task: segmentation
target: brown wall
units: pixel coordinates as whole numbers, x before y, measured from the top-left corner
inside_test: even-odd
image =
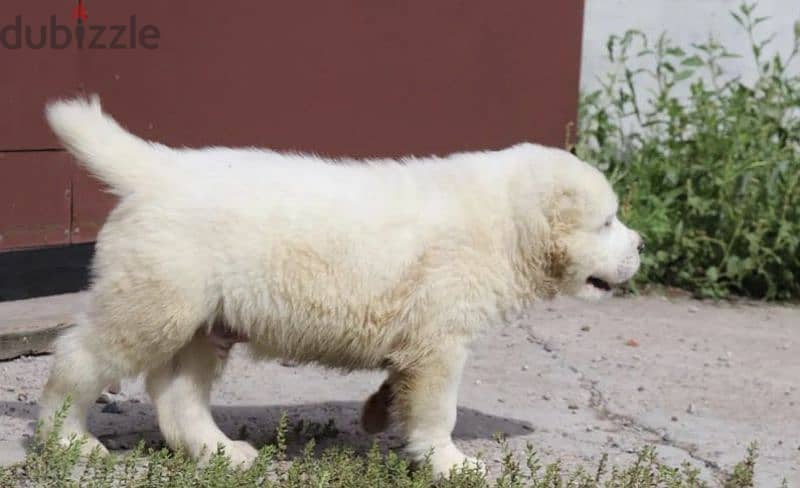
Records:
[[[10,50],[0,46],[0,200],[0,250],[92,241],[112,201],[58,149],[58,145],[41,120],[41,112],[46,99],[82,92],[99,92],[106,108],[134,132],[173,145],[254,145],[355,156],[445,153],[458,150],[497,148],[524,140],[563,146],[567,127],[576,117],[583,4],[582,0],[561,0],[557,2],[452,0],[394,2],[370,0],[332,2],[297,0],[290,2],[239,0],[143,0],[120,2],[85,0],[91,24],[126,24],[135,13],[139,26],[154,24],[160,31],[159,49]],[[61,24],[73,26],[71,2],[32,2],[28,0],[4,0],[0,8],[0,28],[22,13],[24,24],[45,25],[54,14]]]

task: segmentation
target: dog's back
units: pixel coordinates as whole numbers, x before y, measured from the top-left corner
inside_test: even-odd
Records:
[[[137,335],[157,339],[165,326],[159,314],[191,314],[193,322],[172,327],[197,327],[223,320],[230,328],[251,339],[252,349],[265,354],[346,367],[378,367],[399,341],[428,334],[418,329],[432,321],[424,315],[458,300],[464,284],[437,280],[436,275],[479,283],[488,276],[504,274],[503,264],[475,262],[486,258],[473,251],[481,239],[485,248],[492,248],[491,235],[501,235],[496,227],[481,227],[481,214],[500,222],[503,209],[491,208],[481,194],[482,186],[470,183],[465,161],[414,162],[378,161],[331,161],[316,157],[254,149],[175,149],[142,140],[123,129],[100,109],[99,100],[57,102],[47,108],[48,121],[67,148],[122,199],[99,234],[94,267],[95,306],[126,316],[137,314],[148,318],[134,328],[125,327],[118,332],[123,342],[136,340]],[[177,335],[188,338],[190,330]],[[470,255],[459,255],[467,247]]]

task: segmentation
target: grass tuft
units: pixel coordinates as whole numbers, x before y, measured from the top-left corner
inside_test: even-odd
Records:
[[[0,468],[0,486],[72,488],[83,487],[119,487],[178,488],[187,487],[356,488],[396,487],[405,488],[440,487],[447,488],[600,488],[683,488],[708,486],[699,478],[699,471],[686,464],[680,467],[671,467],[660,463],[653,447],[642,448],[633,464],[608,468],[607,456],[593,469],[565,470],[560,462],[544,464],[531,444],[523,453],[514,453],[503,438],[497,438],[502,452],[500,474],[490,478],[476,468],[453,470],[447,479],[434,478],[429,462],[414,466],[394,452],[383,453],[376,443],[365,453],[359,453],[348,447],[336,446],[318,452],[315,438],[319,433],[316,429],[292,440],[305,441],[305,448],[292,459],[287,455],[289,424],[285,416],[280,420],[274,443],[262,447],[253,466],[245,470],[231,466],[228,458],[218,450],[205,465],[199,466],[182,451],[147,448],[143,442],[127,454],[102,454],[96,449],[87,458],[80,455],[83,439],[73,439],[66,446],[58,441],[58,429],[63,422],[67,406],[56,414],[56,427],[50,435],[38,439],[24,462],[17,465]],[[756,446],[752,445],[743,461],[736,465],[720,485],[725,488],[752,487],[757,454]],[[333,432],[334,426],[325,423],[327,431]],[[295,435],[303,430],[295,428]]]

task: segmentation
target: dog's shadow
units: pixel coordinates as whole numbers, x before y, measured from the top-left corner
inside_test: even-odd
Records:
[[[326,402],[310,404],[259,406],[212,406],[213,416],[222,430],[232,439],[246,440],[258,448],[275,441],[277,428],[282,416],[286,416],[287,423],[288,455],[297,454],[309,440],[314,439],[318,447],[323,449],[330,446],[344,446],[363,453],[376,442],[382,450],[400,448],[403,444],[402,437],[393,429],[378,435],[367,434],[360,428],[360,411],[362,404],[357,402]],[[112,451],[121,451],[131,449],[143,440],[148,447],[159,448],[164,446],[164,441],[157,425],[154,408],[151,404],[127,401],[112,405],[93,405],[89,415],[88,428]],[[535,429],[530,423],[521,420],[494,416],[467,407],[459,407],[454,436],[456,440],[491,439],[496,436],[511,437],[529,434]],[[6,415],[29,420],[32,433],[38,413],[38,405],[20,402],[0,402],[0,412]]]

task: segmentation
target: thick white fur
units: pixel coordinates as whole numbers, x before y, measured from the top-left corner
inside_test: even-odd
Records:
[[[390,418],[403,428],[411,455],[419,460],[431,451],[434,469],[441,474],[467,460],[451,440],[460,377],[470,341],[480,329],[505,321],[535,300],[563,293],[597,298],[608,294],[586,283],[591,275],[615,284],[629,279],[639,266],[638,235],[615,219],[617,200],[603,174],[564,151],[524,143],[501,151],[461,153],[442,158],[354,161],[252,149],[175,149],[141,140],[126,131],[101,111],[98,99],[51,103],[46,112],[50,125],[69,150],[121,198],[97,239],[90,307],[77,325],[59,339],[53,368],[42,399],[42,418],[46,423],[68,395],[74,403],[65,421],[64,436],[87,433],[85,418],[87,408],[105,384],[144,372],[164,435],[171,446],[182,445],[200,459],[221,444],[236,463],[250,463],[257,452],[248,444],[231,440],[216,427],[209,410],[209,388],[224,364],[207,337],[220,323],[243,338],[256,356],[311,362],[344,369],[379,368],[389,371],[387,382],[365,406],[364,426],[373,431],[385,428]]]

